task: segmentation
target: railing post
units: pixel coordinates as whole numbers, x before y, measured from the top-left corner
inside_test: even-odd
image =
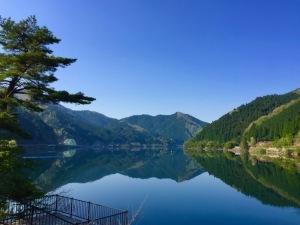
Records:
[[[88,223],[90,220],[90,208],[91,202],[88,202]]]
[[[31,209],[30,212],[31,210],[30,215],[31,213],[30,220],[30,225],[33,225],[33,218],[34,210],[32,204],[31,207],[30,205]]]
[[[58,195],[56,194],[55,207],[55,211],[57,214],[58,206]]]
[[[73,215],[73,198],[71,198],[71,218]]]

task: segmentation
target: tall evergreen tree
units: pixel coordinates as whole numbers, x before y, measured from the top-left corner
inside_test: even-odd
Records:
[[[42,27],[38,26],[36,18],[33,15],[19,22],[16,22],[9,18],[7,19],[0,18],[0,109],[0,126],[5,129],[15,130],[16,126],[15,121],[11,114],[14,108],[21,106],[34,111],[42,111],[40,104],[66,102],[70,103],[87,104],[91,103],[95,98],[85,96],[82,92],[71,94],[66,91],[59,91],[50,86],[54,82],[58,80],[54,74],[58,68],[68,66],[76,61],[77,59],[55,56],[48,45],[57,44],[61,41],[45,26]]]
[[[60,102],[76,103],[81,104],[90,104],[95,98],[85,96],[82,92],[71,94],[66,91],[59,91],[54,89],[51,84],[58,80],[54,74],[58,68],[63,68],[75,62],[76,59],[55,56],[48,45],[57,44],[61,41],[51,33],[46,26],[41,27],[37,25],[37,20],[33,15],[17,23],[10,18],[6,19],[0,18],[0,175],[4,180],[0,186],[0,209],[1,207],[1,198],[7,198],[19,200],[32,196],[38,193],[34,186],[22,173],[25,164],[19,159],[20,150],[14,141],[5,140],[7,136],[1,134],[5,134],[9,131],[14,134],[24,134],[17,124],[16,110],[19,106],[32,111],[43,111],[41,105],[49,103],[56,104]],[[22,188],[20,190],[20,184],[22,184]]]

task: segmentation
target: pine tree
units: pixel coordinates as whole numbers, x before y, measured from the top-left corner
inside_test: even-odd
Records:
[[[13,110],[17,107],[22,107],[34,111],[42,111],[41,104],[50,103],[68,102],[69,103],[88,104],[96,99],[86,96],[80,92],[71,94],[66,91],[59,91],[50,86],[54,82],[58,80],[54,74],[58,68],[63,68],[75,62],[77,59],[55,56],[48,45],[57,44],[61,41],[46,27],[41,27],[37,25],[37,20],[33,15],[19,22],[16,22],[9,18],[7,19],[0,18],[0,100],[0,128],[4,129],[15,130],[16,126],[15,121],[11,118]],[[4,123],[10,118],[11,123]]]
[[[26,178],[22,172],[25,165],[20,159],[19,155],[21,150],[14,141],[7,140],[7,131],[13,134],[24,135],[24,132],[18,127],[16,112],[19,106],[31,111],[43,111],[42,105],[49,103],[56,104],[60,102],[76,103],[81,104],[90,104],[95,98],[85,96],[82,92],[71,94],[66,91],[59,91],[54,89],[51,84],[58,80],[54,74],[58,68],[63,68],[75,62],[76,59],[55,56],[48,45],[57,44],[61,41],[56,37],[45,27],[38,26],[36,18],[32,16],[18,22],[16,22],[9,18],[7,19],[0,18],[0,175],[4,179],[0,186],[0,198],[8,198],[16,200],[21,200],[35,195],[40,194],[33,184]],[[20,184],[23,184],[20,190]]]

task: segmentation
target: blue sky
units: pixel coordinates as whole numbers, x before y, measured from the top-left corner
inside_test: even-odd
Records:
[[[53,48],[58,55],[78,58],[77,62],[71,66],[56,73],[60,80],[54,85],[59,89],[66,89],[73,92],[81,91],[98,99],[89,106],[70,106],[75,109],[88,109],[100,112],[112,117],[120,118],[136,114],[169,114],[179,111],[187,113],[206,121],[213,121],[233,108],[250,101],[258,96],[274,93],[284,93],[300,87],[300,1],[296,0],[229,0],[84,0],[50,0],[0,0],[0,15],[18,20],[31,15],[36,15],[40,25],[46,25],[57,36],[62,39],[61,43]]]

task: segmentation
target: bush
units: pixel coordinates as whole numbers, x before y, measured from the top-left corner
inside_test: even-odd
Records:
[[[290,135],[283,137],[274,141],[273,144],[274,146],[279,148],[292,146],[293,144],[293,137]]]
[[[239,145],[236,141],[229,141],[225,143],[224,146],[225,149],[231,149]]]

